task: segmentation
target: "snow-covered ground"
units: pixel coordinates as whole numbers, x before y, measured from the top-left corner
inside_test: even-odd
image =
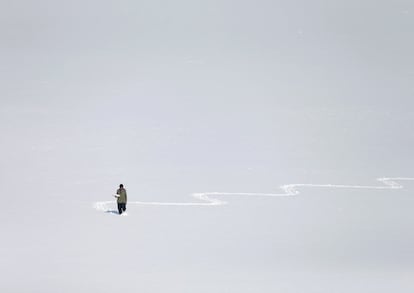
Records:
[[[0,217],[0,292],[59,292],[234,293],[267,292],[346,293],[411,293],[414,289],[414,235],[413,104],[414,5],[406,1],[258,1],[24,1],[0,3],[0,77],[0,181],[4,205]],[[117,216],[113,195],[122,182],[128,191],[127,216]]]

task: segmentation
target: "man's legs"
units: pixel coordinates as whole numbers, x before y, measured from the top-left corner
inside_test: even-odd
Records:
[[[126,211],[126,203],[123,203],[122,206],[123,213],[124,212]]]
[[[118,210],[119,214],[122,214],[122,203],[118,203],[117,206],[118,206]]]

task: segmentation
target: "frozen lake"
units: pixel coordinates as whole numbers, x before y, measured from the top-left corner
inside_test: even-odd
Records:
[[[413,4],[403,1],[351,1],[343,2],[305,1],[192,1],[157,1],[112,1],[32,2],[0,4],[1,73],[0,102],[0,178],[4,206],[0,218],[1,246],[0,255],[0,292],[125,292],[217,293],[284,292],[328,293],[337,292],[411,293],[414,289],[414,217],[413,124]],[[113,195],[121,182],[128,192],[127,216],[116,215]]]

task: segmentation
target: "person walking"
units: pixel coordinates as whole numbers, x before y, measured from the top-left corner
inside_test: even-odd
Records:
[[[118,210],[119,214],[121,214],[126,211],[127,197],[127,192],[123,185],[124,184],[120,184],[119,188],[116,193]]]

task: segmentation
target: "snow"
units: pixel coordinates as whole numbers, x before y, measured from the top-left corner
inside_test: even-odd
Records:
[[[413,10],[412,4],[393,1],[373,4],[364,0],[328,4],[324,1],[245,1],[105,2],[20,1],[1,6],[0,134],[0,180],[4,203],[0,218],[0,292],[85,292],[208,293],[248,292],[321,293],[344,292],[413,293],[414,240],[413,151],[412,76],[414,43],[411,36],[414,20],[399,12]],[[114,193],[122,182],[128,192],[127,213],[118,216]]]
[[[214,206],[227,204],[227,202],[217,199],[218,196],[233,196],[272,197],[295,196],[299,194],[297,188],[302,187],[334,188],[357,189],[371,189],[375,190],[394,189],[401,189],[404,187],[396,181],[414,181],[414,178],[406,178],[398,177],[396,178],[379,178],[376,180],[382,182],[385,186],[371,186],[327,184],[307,184],[303,183],[299,184],[289,184],[279,187],[285,192],[281,193],[244,193],[214,192],[193,193],[191,196],[201,201],[199,202],[155,202],[129,201],[129,205],[133,204],[137,205],[174,206]],[[113,201],[99,201],[94,204],[94,208],[99,211],[108,212],[113,212],[105,206],[113,205]]]

